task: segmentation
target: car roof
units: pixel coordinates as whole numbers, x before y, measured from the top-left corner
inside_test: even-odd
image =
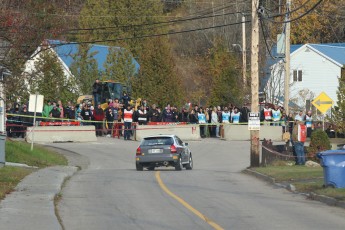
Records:
[[[157,138],[162,137],[168,137],[173,138],[171,137],[176,137],[176,135],[168,134],[159,134],[157,135],[152,135],[144,137],[143,139],[150,138],[154,138],[159,137]]]

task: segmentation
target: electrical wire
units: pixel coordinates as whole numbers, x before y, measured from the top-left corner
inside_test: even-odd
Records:
[[[214,26],[199,28],[186,30],[171,32],[155,34],[138,36],[127,37],[123,38],[111,39],[98,40],[88,41],[74,42],[70,43],[66,43],[60,44],[62,45],[75,44],[90,44],[108,42],[112,42],[126,40],[137,39],[155,37],[164,36],[178,34],[193,32],[211,29],[224,27],[229,26],[236,25],[244,23],[248,23],[252,21],[248,20],[247,21],[241,22],[232,23]],[[61,46],[58,43],[57,46]]]
[[[268,20],[274,23],[287,23],[292,22],[298,20],[303,17],[307,15],[315,9],[323,0],[320,0],[308,10],[302,14],[295,18],[287,20],[281,21],[276,21],[271,18],[274,18],[279,17],[285,15],[283,14],[282,14],[271,16],[267,18],[263,17],[264,20]],[[292,12],[294,11],[290,11],[290,15]]]
[[[243,23],[247,23],[251,22],[251,20],[247,20],[243,22],[241,22],[230,23],[226,24],[213,26],[200,28],[186,30],[171,32],[155,34],[151,34],[138,36],[127,37],[114,39],[94,40],[90,41],[70,42],[63,43],[57,44],[53,44],[50,46],[55,47],[72,44],[93,44],[98,43],[113,42],[127,40],[137,39],[155,37],[165,36],[192,32],[201,31],[211,29],[224,27],[229,26],[238,25]],[[0,46],[0,48],[12,48],[12,46]],[[28,45],[26,46],[19,46],[21,47],[28,48],[32,46]]]
[[[264,29],[263,20],[259,19],[260,23],[261,27],[260,25],[263,35],[263,37],[266,48],[271,58],[275,60],[276,59],[278,58],[276,56],[275,58],[272,54],[271,49],[273,48],[269,48],[268,42],[266,36],[267,36]]]
[[[89,28],[71,29],[65,30],[66,32],[75,31],[88,31],[99,30],[112,29],[116,29],[124,27],[124,28],[129,27],[139,27],[155,25],[165,24],[169,24],[182,22],[189,21],[204,19],[210,18],[223,16],[230,15],[238,14],[242,14],[244,12],[231,12],[229,13],[221,14],[205,16],[201,17],[188,18],[184,19],[172,20],[163,22],[149,23],[138,24],[132,25],[125,25],[113,26],[99,27]]]

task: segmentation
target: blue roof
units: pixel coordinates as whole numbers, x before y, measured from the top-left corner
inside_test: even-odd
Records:
[[[74,61],[73,56],[78,53],[78,47],[79,47],[78,43],[66,43],[56,40],[49,40],[48,42],[52,45],[54,50],[66,65],[70,68],[72,64]],[[107,56],[110,48],[120,49],[124,49],[125,48],[117,47],[112,47],[103,45],[91,44],[91,47],[88,53],[90,54],[93,53],[93,57],[97,62],[99,71],[104,71],[105,69],[103,65],[106,61]],[[133,58],[132,61],[135,66],[135,70],[137,74],[138,73],[140,66],[138,62]]]
[[[344,65],[345,63],[345,43],[332,43],[328,44],[309,44],[309,46],[310,46],[319,52],[332,59],[342,65]]]

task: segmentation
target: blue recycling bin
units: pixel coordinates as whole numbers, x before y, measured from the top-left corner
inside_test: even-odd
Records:
[[[321,165],[323,168],[324,180],[324,184],[327,188],[327,186],[338,188],[345,188],[345,150],[326,150],[328,151],[321,152],[317,154],[317,156],[320,160]]]

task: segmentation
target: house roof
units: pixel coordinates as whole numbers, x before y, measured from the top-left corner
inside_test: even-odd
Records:
[[[319,52],[320,53],[326,56],[330,59],[336,62],[341,66],[343,66],[345,63],[345,43],[340,43],[338,44],[309,44],[309,46],[313,48]]]
[[[61,41],[57,40],[48,40],[48,42],[64,63],[70,68],[74,60],[73,56],[78,53],[78,47],[79,47],[78,43],[65,43]],[[102,45],[95,44],[91,44],[90,50],[87,52],[90,54],[94,54],[93,57],[97,62],[99,71],[104,71],[105,69],[103,65],[106,61],[107,56],[110,48],[114,48],[119,50],[125,48],[119,47],[113,47]],[[140,66],[138,62],[133,58],[132,61],[135,66],[136,74],[139,70]]]

